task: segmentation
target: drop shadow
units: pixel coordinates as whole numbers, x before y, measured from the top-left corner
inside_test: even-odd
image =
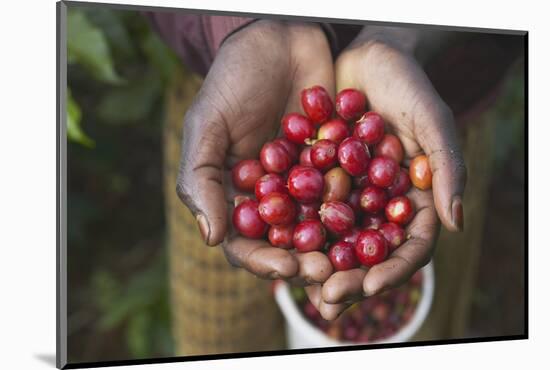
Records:
[[[34,357],[48,365],[51,365],[52,367],[56,367],[56,355],[54,354],[35,354]]]

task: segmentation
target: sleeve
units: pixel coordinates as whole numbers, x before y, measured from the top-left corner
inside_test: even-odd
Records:
[[[204,76],[208,71],[220,46],[229,36],[257,20],[253,18],[226,16],[216,16],[189,14],[174,12],[155,12],[151,11],[142,13],[149,21],[153,28],[161,37],[193,71]],[[340,50],[339,34],[348,35],[333,24],[325,23],[319,23],[328,38],[334,58]]]

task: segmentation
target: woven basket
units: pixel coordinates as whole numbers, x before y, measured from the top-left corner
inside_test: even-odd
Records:
[[[179,166],[182,137],[182,125],[184,114],[201,85],[201,79],[192,74],[182,71],[177,76],[167,93],[166,108],[166,119],[163,135],[164,159],[164,186],[166,206],[167,236],[169,255],[173,332],[176,355],[194,355],[284,349],[284,322],[270,291],[270,282],[258,278],[244,270],[231,267],[226,260],[221,247],[209,247],[204,244],[198,231],[194,217],[180,201],[175,192],[177,172]]]
[[[423,326],[413,340],[431,340],[461,338],[465,336],[468,323],[471,305],[474,294],[481,248],[493,161],[493,140],[495,125],[490,109],[463,128],[461,132],[463,154],[468,172],[468,180],[463,200],[464,224],[464,233],[450,233],[442,227],[434,257],[435,277],[435,293],[431,311]]]

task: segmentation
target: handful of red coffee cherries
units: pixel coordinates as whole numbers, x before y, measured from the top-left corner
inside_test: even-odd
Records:
[[[414,204],[406,195],[412,185],[422,190],[431,188],[432,176],[427,157],[422,154],[411,161],[408,169],[401,167],[404,157],[403,143],[396,136],[386,131],[383,118],[375,112],[366,110],[367,101],[363,92],[353,89],[344,89],[337,94],[334,105],[326,90],[319,85],[301,91],[301,102],[305,115],[290,112],[281,119],[283,136],[263,145],[259,159],[247,159],[236,164],[232,170],[233,184],[238,190],[255,194],[255,199],[241,196],[236,197],[232,219],[235,229],[243,236],[255,239],[267,238],[273,246],[288,249],[295,248],[297,252],[326,251],[335,270],[341,271],[364,266],[370,267],[382,262],[408,238],[404,227],[413,219],[415,212]],[[332,117],[335,109],[337,117]]]

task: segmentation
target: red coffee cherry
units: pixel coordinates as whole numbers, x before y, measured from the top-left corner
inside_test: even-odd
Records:
[[[284,146],[278,143],[268,142],[262,148],[260,154],[260,161],[263,167],[267,172],[272,173],[282,173],[289,169],[292,163],[292,159],[287,151]]]
[[[255,195],[257,200],[260,200],[266,195],[273,192],[283,193],[287,193],[286,183],[282,176],[278,174],[271,173],[265,175],[258,179],[255,185]]]
[[[338,148],[338,159],[341,167],[353,176],[360,176],[366,174],[367,172],[370,156],[367,146],[359,140],[355,138],[349,137],[342,141]]]
[[[326,241],[326,231],[322,224],[319,220],[306,220],[297,224],[294,230],[293,239],[293,244],[298,252],[308,252],[321,250]]]
[[[322,204],[319,212],[322,223],[328,230],[338,235],[343,234],[352,229],[355,223],[355,216],[353,211],[350,206],[342,202],[335,201]]]
[[[267,223],[271,225],[287,225],[294,222],[296,214],[296,206],[288,194],[273,192],[264,196],[261,200],[258,208],[261,218]]]
[[[361,192],[360,199],[360,205],[362,209],[366,212],[371,213],[376,213],[383,210],[386,205],[388,200],[386,192],[382,189],[378,187],[372,185],[367,187]]]
[[[351,230],[344,234],[342,236],[339,240],[340,241],[348,243],[355,244],[359,235],[361,231],[359,228],[355,227],[351,229]]]
[[[314,219],[315,220],[320,220],[319,210],[320,208],[321,203],[319,202],[316,202],[312,203],[307,203],[309,204],[299,203],[298,206],[298,210],[297,217],[298,221],[302,221]]]
[[[391,186],[395,180],[399,172],[399,166],[397,162],[390,158],[384,157],[377,157],[371,160],[369,165],[368,170],[369,181],[374,185],[384,188]]]
[[[283,132],[286,138],[290,141],[296,144],[303,145],[307,139],[313,138],[315,134],[315,127],[313,122],[308,118],[298,113],[290,113],[283,116],[281,123]]]
[[[362,92],[352,88],[348,88],[340,91],[336,96],[335,100],[336,104],[336,110],[337,114],[345,120],[355,120],[359,118],[364,113],[367,101],[365,96]]]
[[[324,202],[335,201],[346,201],[349,195],[351,188],[351,179],[347,172],[339,167],[335,167],[325,173],[324,178],[324,189],[323,200]]]
[[[288,177],[288,189],[290,194],[300,203],[311,203],[320,200],[322,197],[324,185],[324,181],[323,176],[320,171],[315,168],[298,165],[291,170]]]
[[[427,190],[431,188],[432,184],[432,174],[429,163],[428,157],[425,155],[419,155],[412,160],[410,164],[409,171],[410,178],[415,187],[421,190]]]
[[[378,230],[382,224],[386,222],[385,216],[381,213],[377,213],[375,214],[368,214],[364,216],[362,225],[364,229],[373,229]]]
[[[297,162],[299,158],[299,150],[298,145],[295,144],[291,142],[287,139],[283,137],[273,140],[273,142],[281,145],[285,148],[291,159],[292,164],[297,163]]]
[[[379,230],[384,237],[387,241],[390,249],[390,253],[392,252],[405,242],[406,238],[405,230],[397,224],[392,222],[388,222],[381,225]]]
[[[372,185],[371,184],[368,178],[368,174],[364,174],[364,175],[353,177],[353,185],[355,188],[362,189],[370,185]]]
[[[414,207],[412,203],[408,197],[404,196],[399,196],[391,199],[388,203],[385,208],[385,214],[388,221],[396,223],[400,225],[405,225],[411,221],[414,215]]]
[[[316,123],[322,123],[328,120],[332,116],[333,110],[333,103],[327,91],[321,86],[313,86],[313,87],[302,90],[301,95],[301,101],[304,111],[311,120]]]
[[[333,266],[336,271],[344,271],[359,267],[359,262],[356,256],[354,246],[352,243],[342,242],[344,241],[338,241],[331,246],[327,254]]]
[[[356,255],[360,263],[366,266],[370,267],[382,262],[385,260],[388,254],[388,248],[387,241],[379,231],[370,229],[361,232],[358,237],[355,247]]]
[[[339,118],[335,118],[326,122],[320,127],[317,136],[318,140],[325,139],[330,140],[338,144],[342,142],[345,138],[349,136],[349,131],[348,124],[343,120]]]
[[[356,219],[363,213],[360,203],[360,199],[362,190],[360,189],[355,189],[350,192],[346,202],[352,209],[356,215]]]
[[[258,201],[248,199],[241,202],[235,209],[233,213],[232,221],[235,228],[240,234],[246,237],[256,239],[262,238],[268,230],[268,225],[261,219],[258,209]]]
[[[313,163],[311,161],[311,153],[312,147],[310,146],[305,146],[302,150],[299,157],[299,164],[303,166],[314,167]]]
[[[411,181],[409,177],[409,172],[406,168],[401,168],[396,178],[391,186],[387,188],[387,192],[390,198],[406,194],[409,190],[411,186]]]
[[[404,156],[404,150],[401,141],[395,135],[389,134],[385,134],[381,141],[376,145],[374,149],[374,153],[376,157],[387,157],[392,159],[398,163],[402,163]]]
[[[374,112],[367,112],[356,123],[353,135],[365,143],[369,145],[373,145],[381,141],[384,135],[384,129],[385,125],[383,120],[381,116]]]
[[[232,181],[235,187],[239,190],[246,192],[250,192],[254,191],[254,187],[257,180],[265,174],[265,172],[259,160],[246,159],[239,162],[233,167],[232,172]]]
[[[315,167],[322,171],[326,171],[331,168],[335,166],[338,162],[337,154],[338,150],[338,144],[329,140],[323,139],[315,142],[312,148],[310,155],[311,161]]]
[[[287,225],[271,226],[268,233],[268,238],[270,242],[273,246],[285,249],[291,249],[293,246],[293,236],[294,232],[295,224],[291,224]]]

